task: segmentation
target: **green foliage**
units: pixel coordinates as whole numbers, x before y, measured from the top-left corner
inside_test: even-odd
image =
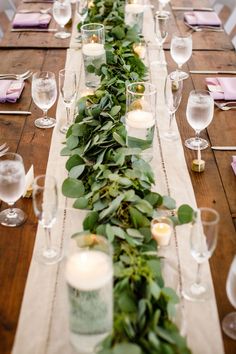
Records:
[[[93,66],[89,67],[90,72],[96,71],[101,77],[101,84],[94,94],[80,99],[77,104],[78,112],[75,122],[70,128],[67,134],[66,145],[60,154],[69,156],[66,166],[68,177],[63,183],[62,191],[65,196],[75,199],[74,208],[89,210],[83,222],[83,232],[90,232],[104,235],[114,246],[114,331],[100,345],[99,354],[159,354],[168,353],[189,354],[185,339],[180,336],[178,329],[171,320],[174,307],[178,300],[176,293],[165,285],[162,277],[160,260],[156,254],[156,242],[151,238],[150,221],[158,214],[157,209],[169,210],[176,224],[191,222],[193,215],[193,209],[185,204],[176,211],[176,202],[170,197],[161,195],[151,190],[155,182],[153,172],[149,164],[139,157],[141,149],[126,147],[126,132],[122,120],[126,107],[126,85],[131,82],[146,80],[147,68],[133,51],[132,46],[138,37],[136,29],[127,27],[124,23],[124,0],[94,0],[86,22],[102,22],[106,29],[106,48],[107,64],[102,66],[98,72]]]

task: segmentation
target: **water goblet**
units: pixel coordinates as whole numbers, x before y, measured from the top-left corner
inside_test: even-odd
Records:
[[[161,52],[163,48],[163,45],[168,35],[168,26],[169,14],[165,12],[160,12],[158,11],[155,16],[155,20],[154,25],[155,23],[155,38],[158,44],[159,48],[159,57],[161,57]],[[160,64],[162,63],[161,59],[154,63]]]
[[[196,260],[197,264],[197,269],[196,280],[187,285],[183,291],[183,295],[187,300],[194,301],[204,301],[208,299],[210,295],[210,291],[207,283],[202,282],[201,277],[201,267],[202,263],[208,260],[212,255],[216,247],[218,234],[218,230],[219,216],[218,212],[213,209],[204,207],[198,209],[196,213],[195,219],[191,226],[190,237],[190,245],[191,253],[192,257]]]
[[[190,76],[185,72],[181,70],[183,64],[187,62],[190,58],[192,54],[192,36],[193,35],[190,34],[186,35],[173,35],[171,42],[171,51],[170,49],[172,59],[177,63],[178,67],[176,71],[176,76],[177,76],[182,79],[186,79]]]
[[[195,137],[185,140],[185,146],[193,150],[198,150],[198,149],[202,150],[208,147],[208,143],[207,140],[200,138],[200,132],[204,129],[208,127],[211,122],[213,118],[214,112],[214,101],[209,92],[204,90],[194,90],[190,92],[188,100],[186,114],[188,123],[195,131]]]
[[[24,191],[25,187],[25,171],[22,158],[21,156],[15,153],[9,153],[11,152],[3,154],[0,158],[0,199],[8,204],[10,208],[3,210],[0,214],[0,224],[10,227],[15,227],[20,225],[24,223],[26,219],[25,213],[21,210],[13,207],[15,202],[21,197]]]
[[[53,176],[45,175],[41,175],[36,177],[33,184],[33,206],[35,214],[39,222],[45,230],[45,246],[41,249],[39,251],[36,257],[39,262],[45,264],[54,264],[58,262],[62,259],[62,252],[57,246],[53,246],[51,240],[51,228],[55,221],[58,207],[58,194],[56,181]]]
[[[71,5],[70,0],[55,0],[53,6],[53,16],[55,20],[59,25],[61,29],[61,31],[55,33],[55,37],[61,39],[65,39],[70,37],[72,35],[71,34],[65,31],[64,26],[67,24],[71,17],[72,12],[71,9]]]
[[[233,307],[236,308],[236,257],[235,255],[231,264],[227,278],[226,286],[226,290],[228,298]],[[235,340],[236,340],[236,313],[235,311],[230,313],[225,316],[222,322],[222,328],[226,335]]]
[[[48,109],[52,107],[56,100],[57,96],[57,87],[56,83],[55,74],[47,71],[37,72],[33,74],[32,81],[32,97],[36,105],[43,110],[43,116],[35,120],[36,127],[41,128],[50,128],[55,126],[56,122],[55,118],[48,117],[47,113]]]
[[[76,97],[77,81],[76,71],[72,71],[63,69],[59,71],[59,86],[60,92],[66,108],[66,124],[61,127],[60,131],[65,134],[68,130],[71,124],[72,124],[71,117],[71,107]]]
[[[163,139],[170,141],[173,141],[178,139],[179,138],[177,133],[173,131],[172,127],[172,123],[175,117],[175,113],[177,110],[180,104],[182,98],[183,80],[178,79],[172,72],[171,74],[170,74],[166,77],[164,89],[165,102],[168,109],[169,115],[169,126],[168,131],[164,132],[162,135]]]

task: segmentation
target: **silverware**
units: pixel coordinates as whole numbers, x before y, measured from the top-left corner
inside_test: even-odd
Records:
[[[236,146],[212,146],[211,149],[215,150],[219,150],[220,152],[220,150],[225,151],[232,151],[236,150]]]
[[[1,114],[8,115],[31,115],[31,112],[29,111],[10,111],[12,110],[6,111],[2,110],[1,112],[0,110],[0,116]]]
[[[223,28],[219,26],[217,27],[218,26],[202,25],[191,25],[185,21],[184,20],[184,24],[189,28],[196,32],[204,31],[219,32],[224,32],[224,29]]]
[[[219,70],[218,71],[216,70],[190,70],[189,73],[194,74],[231,74],[235,75],[236,73],[236,71]]]
[[[0,156],[1,156],[9,150],[9,148],[6,143],[5,143],[1,145],[0,148]]]
[[[0,74],[0,80],[10,79],[21,80],[25,80],[29,78],[33,73],[32,71],[28,70],[28,71],[22,74]]]
[[[233,109],[236,109],[236,102],[234,101],[230,101],[221,103],[214,101],[214,104],[220,109],[225,111]],[[229,105],[231,106],[228,106]]]
[[[11,32],[57,32],[58,30],[54,28],[48,28],[50,29],[42,28],[38,29],[40,28],[13,28],[12,27]]]
[[[209,7],[195,7],[197,8],[193,7],[195,8],[191,7],[178,7],[172,6],[172,10],[177,11],[202,11],[211,12],[215,10]]]

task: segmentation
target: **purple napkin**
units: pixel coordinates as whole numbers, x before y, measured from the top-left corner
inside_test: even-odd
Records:
[[[217,77],[213,78],[206,78],[205,80],[209,91],[214,100],[236,100],[236,78],[234,77]]]
[[[193,12],[188,12],[184,13],[184,18],[186,22],[190,25],[202,25],[217,26],[221,26],[222,23],[219,17],[218,16],[215,12],[201,11],[191,11]]]
[[[0,103],[8,102],[15,103],[20,96],[23,90],[24,86],[24,81],[18,80],[0,80]]]
[[[51,15],[38,13],[34,12],[36,13],[17,13],[14,18],[13,23],[13,28],[47,28],[49,25],[51,19]]]
[[[232,156],[233,161],[232,161],[231,165],[236,176],[236,156]]]

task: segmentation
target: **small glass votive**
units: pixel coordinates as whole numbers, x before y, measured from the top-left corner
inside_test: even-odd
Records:
[[[173,231],[173,223],[171,219],[167,217],[163,216],[162,217],[156,218],[151,221],[151,233],[153,238],[157,243],[158,248],[162,247],[166,247],[169,246],[171,238]]]
[[[145,38],[140,38],[140,41],[136,43],[133,44],[133,49],[134,53],[136,53],[139,57],[139,58],[143,60],[145,59],[146,51],[146,43],[144,39]]]

